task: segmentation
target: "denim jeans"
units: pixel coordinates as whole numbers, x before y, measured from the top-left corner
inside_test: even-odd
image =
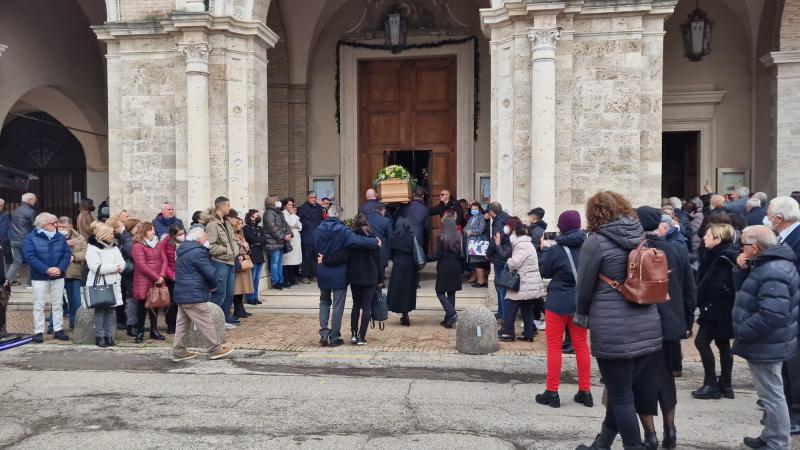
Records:
[[[495,286],[495,289],[497,293],[498,301],[498,313],[502,318],[504,315],[504,303],[506,292],[506,288],[503,288]],[[494,269],[495,273],[495,280],[503,272],[505,271],[505,264],[493,264]]]
[[[281,284],[284,282],[283,273],[283,252],[280,248],[276,250],[269,250],[270,260],[270,269],[271,277],[273,285]]]
[[[211,301],[222,309],[225,315],[226,321],[231,319],[231,308],[233,303],[233,299],[235,276],[235,266],[216,261],[212,261],[215,271],[217,282],[217,290],[211,293]]]
[[[455,308],[456,296],[456,292],[454,291],[446,292],[436,291],[436,295],[441,304],[443,309],[445,313],[445,321],[449,320],[458,314],[457,313]]]
[[[247,295],[247,301],[254,301],[259,299],[259,290],[260,274],[264,263],[255,263],[253,266],[252,273],[254,292]]]
[[[334,340],[341,338],[341,325],[345,304],[347,292],[347,288],[342,289],[326,290],[321,290],[319,318],[320,322],[320,338]],[[331,316],[331,307],[333,311]]]
[[[76,314],[81,305],[81,279],[65,279],[65,289],[68,301],[68,307],[69,325],[70,329],[74,329]]]

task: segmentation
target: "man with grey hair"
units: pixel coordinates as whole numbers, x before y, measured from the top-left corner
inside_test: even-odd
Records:
[[[777,197],[771,201],[764,220],[764,224],[775,231],[778,235],[778,242],[791,248],[796,256],[795,265],[800,272],[800,206],[791,196]],[[795,356],[786,361],[783,366],[784,388],[787,401],[789,405],[791,418],[791,434],[800,435],[800,342],[798,346]]]
[[[749,195],[749,188],[745,186],[736,187],[731,194],[732,201],[726,204],[724,208],[729,213],[734,213],[738,214],[744,218],[747,213],[746,205]]]
[[[766,193],[762,192],[756,192],[751,195],[750,198],[754,198],[758,199],[761,203],[761,206],[766,208],[768,204],[768,197]]]
[[[342,344],[341,333],[341,324],[347,292],[347,262],[343,264],[333,265],[321,264],[317,266],[317,281],[320,292],[320,309],[319,313],[320,327],[320,345],[336,347]],[[331,205],[327,211],[327,217],[317,228],[313,234],[314,251],[320,256],[332,256],[346,249],[375,249],[381,245],[381,241],[373,237],[360,236],[356,234],[342,223],[341,219],[343,212],[342,208],[336,205]],[[331,317],[331,307],[333,311]]]
[[[762,225],[767,212],[766,203],[762,204],[762,200],[754,195],[754,196],[747,200],[746,204],[747,212],[745,219],[748,226]]]
[[[12,284],[16,282],[18,273],[24,263],[23,256],[23,246],[27,236],[34,230],[34,220],[37,214],[34,208],[37,201],[36,195],[32,193],[24,193],[21,198],[21,204],[12,212],[9,237],[12,255],[12,263],[8,269],[7,278]],[[29,273],[27,287],[31,289],[31,278]]]
[[[797,351],[798,315],[800,296],[800,277],[795,267],[795,254],[788,245],[780,245],[771,229],[765,226],[752,226],[744,229],[742,235],[742,252],[737,259],[737,266],[734,270],[734,281],[737,291],[732,312],[732,320],[734,339],[733,352],[747,361],[760,403],[764,409],[764,428],[758,438],[744,437],[744,444],[751,448],[790,449],[790,418],[783,386],[782,364]]]
[[[162,205],[160,213],[155,218],[152,223],[159,239],[163,239],[169,233],[169,229],[174,225],[178,225],[182,228],[184,227],[183,222],[175,216],[175,211],[174,207],[170,202],[166,201]]]

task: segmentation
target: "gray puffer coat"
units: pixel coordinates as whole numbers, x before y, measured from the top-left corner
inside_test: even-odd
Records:
[[[614,221],[601,226],[596,232],[590,234],[581,248],[578,278],[576,286],[577,300],[577,310],[574,321],[579,326],[590,329],[592,354],[597,358],[614,359],[631,359],[659,351],[662,347],[661,320],[655,305],[641,306],[626,301],[621,294],[599,279],[600,273],[622,284],[626,278],[628,254],[643,240],[643,231],[638,219],[620,218]]]
[[[269,251],[279,250],[284,248],[286,242],[284,238],[287,234],[292,234],[290,229],[286,223],[284,215],[280,209],[273,207],[268,207],[264,213],[264,236],[265,234],[264,248]]]

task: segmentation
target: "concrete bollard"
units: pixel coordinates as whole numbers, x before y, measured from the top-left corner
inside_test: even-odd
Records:
[[[456,346],[460,353],[480,355],[490,354],[499,350],[497,324],[494,315],[488,308],[480,306],[467,306],[458,315]]]

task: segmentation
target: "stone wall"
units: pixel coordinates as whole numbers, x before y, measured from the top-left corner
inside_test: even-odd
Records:
[[[800,0],[785,0],[781,19],[780,40],[780,51],[796,51],[800,50]]]
[[[175,9],[175,0],[119,0],[119,12],[121,21],[136,21],[161,19],[167,16],[167,14]]]

